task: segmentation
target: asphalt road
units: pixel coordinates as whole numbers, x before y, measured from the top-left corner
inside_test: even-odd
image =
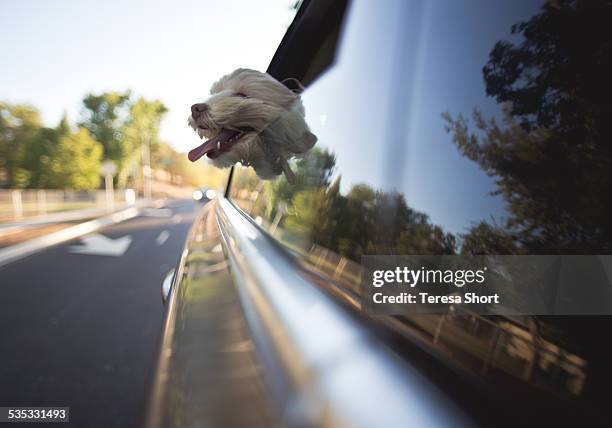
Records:
[[[70,426],[87,427],[131,427],[140,425],[149,386],[149,377],[155,364],[164,311],[160,293],[162,281],[165,275],[178,261],[188,232],[202,204],[192,201],[171,201],[162,209],[149,209],[140,216],[99,230],[95,239],[91,239],[93,234],[48,249],[0,268],[0,406],[70,406]],[[106,237],[130,244],[123,255],[86,254],[103,249]]]

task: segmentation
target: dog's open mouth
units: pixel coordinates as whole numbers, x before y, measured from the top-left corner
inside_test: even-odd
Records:
[[[216,158],[233,147],[247,131],[232,130],[223,128],[216,136],[208,140],[196,148],[192,149],[188,154],[188,157],[191,162],[195,162],[203,156],[206,155],[210,158]]]

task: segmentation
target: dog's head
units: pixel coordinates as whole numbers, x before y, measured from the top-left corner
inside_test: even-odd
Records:
[[[315,144],[316,138],[309,130],[304,118],[304,110],[299,96],[284,85],[267,74],[247,69],[239,69],[223,77],[211,87],[211,95],[205,102],[192,105],[188,123],[201,137],[208,140],[188,153],[189,159],[194,162],[205,155],[218,167],[229,167],[239,162],[246,166],[252,166],[261,178],[270,178],[284,171],[290,180],[292,174],[288,170],[287,159],[304,154]]]

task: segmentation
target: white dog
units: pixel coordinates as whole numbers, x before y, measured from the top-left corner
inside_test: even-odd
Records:
[[[239,162],[246,166],[252,166],[260,178],[272,178],[284,172],[289,182],[294,182],[295,178],[287,162],[288,159],[302,156],[312,148],[318,139],[311,133],[304,119],[304,110],[300,96],[267,74],[247,69],[238,69],[218,80],[211,88],[211,96],[203,103],[194,104],[191,108],[192,113],[188,120],[191,127],[199,134],[200,138],[207,138],[207,141],[189,152],[189,159],[194,162],[205,155],[209,157],[214,165],[221,168],[229,167]]]

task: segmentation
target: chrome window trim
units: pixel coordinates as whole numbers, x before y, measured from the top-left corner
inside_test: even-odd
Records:
[[[219,197],[216,216],[228,261],[255,344],[269,379],[276,381],[270,385],[274,398],[284,405],[283,422],[288,426],[339,426],[362,427],[387,426],[470,426],[474,423],[437,387],[408,362],[401,360],[327,295],[301,275],[299,265],[282,247],[272,239],[245,213],[228,199]]]

